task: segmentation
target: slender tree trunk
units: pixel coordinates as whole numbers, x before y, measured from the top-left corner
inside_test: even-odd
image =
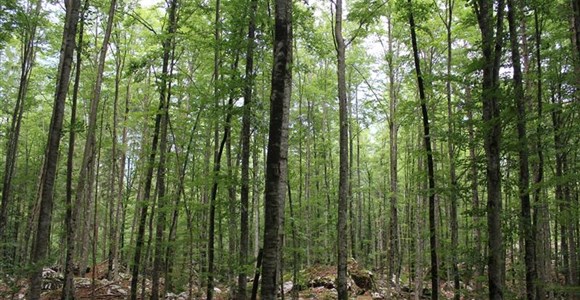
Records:
[[[146,170],[145,172],[142,202],[137,205],[139,208],[137,236],[135,240],[135,251],[131,267],[132,275],[130,288],[131,288],[130,300],[137,300],[137,288],[142,252],[144,244],[145,232],[145,228],[147,224],[147,217],[151,193],[156,156],[159,142],[159,137],[161,126],[161,118],[164,111],[165,103],[164,97],[160,96],[160,101],[155,119],[155,123],[153,133],[150,152],[145,165]]]
[[[275,0],[274,59],[271,82],[272,88],[270,100],[270,112],[268,146],[266,166],[264,243],[262,270],[262,279],[261,300],[276,300],[277,278],[280,255],[280,234],[282,230],[282,215],[286,191],[288,138],[288,119],[290,95],[289,90],[289,81],[291,69],[291,51],[292,44],[291,35],[292,13],[292,0]]]
[[[50,229],[52,215],[53,199],[53,192],[57,166],[59,148],[60,144],[64,114],[64,109],[71,69],[75,44],[76,29],[79,17],[80,0],[69,0],[65,2],[66,13],[57,79],[54,105],[49,129],[47,146],[44,159],[43,176],[41,176],[40,189],[40,203],[38,225],[35,236],[31,258],[31,262],[34,266],[30,275],[30,285],[28,298],[31,300],[40,300],[41,288],[42,263],[46,256],[49,245]]]
[[[165,208],[167,200],[165,179],[166,175],[166,165],[168,146],[168,134],[169,112],[171,92],[171,77],[170,66],[173,62],[172,54],[174,37],[177,27],[177,10],[178,0],[172,0],[169,4],[168,12],[169,16],[167,31],[165,38],[162,45],[163,51],[163,56],[162,71],[159,88],[160,102],[160,110],[158,113],[160,116],[159,162],[157,166],[157,179],[156,183],[157,197],[157,220],[155,238],[155,253],[153,265],[151,299],[155,300],[159,299],[159,276],[164,268],[163,263],[165,254],[164,237],[166,218]]]
[[[535,258],[535,242],[532,230],[531,208],[529,190],[529,173],[528,150],[528,143],[526,131],[526,113],[522,74],[520,59],[519,41],[516,22],[519,9],[518,4],[511,0],[507,0],[508,12],[508,16],[513,72],[514,95],[517,109],[517,125],[519,165],[519,177],[518,188],[521,205],[521,229],[524,240],[524,258],[526,270],[526,295],[528,300],[535,300],[535,283],[536,279]]]
[[[473,108],[470,83],[468,83],[466,87],[465,96],[468,103],[467,115],[468,121],[469,150],[470,168],[470,177],[471,185],[470,183],[472,201],[472,205],[476,212],[473,218],[474,228],[473,232],[474,238],[475,257],[476,261],[480,261],[482,253],[482,239],[481,235],[479,209],[480,205],[479,194],[479,186],[477,160],[476,146],[473,115],[472,106]],[[476,264],[474,276],[476,278],[483,275],[484,269],[483,264]],[[481,289],[481,284],[479,280],[476,280],[476,290]]]
[[[257,0],[252,0],[248,11],[249,13],[248,36],[247,35],[248,44],[246,54],[244,101],[242,121],[242,141],[241,174],[241,188],[240,195],[241,199],[240,218],[240,240],[239,259],[240,271],[238,277],[238,289],[237,296],[239,300],[245,300],[247,296],[246,286],[247,282],[246,266],[248,262],[249,248],[249,223],[248,219],[250,186],[249,181],[251,125],[251,114],[252,96],[254,77],[254,59],[256,16]]]
[[[127,55],[127,49],[121,52],[119,36],[117,35],[115,62],[115,81],[113,111],[113,125],[111,130],[112,138],[112,145],[111,154],[112,158],[111,179],[110,212],[109,212],[111,226],[109,231],[110,239],[110,243],[108,255],[108,263],[107,278],[110,280],[115,280],[118,274],[119,252],[119,245],[120,233],[119,229],[122,222],[121,218],[123,191],[124,165],[125,161],[122,159],[123,154],[119,155],[117,129],[118,125],[119,97],[121,81],[121,77],[124,67],[125,59]]]
[[[543,93],[541,55],[541,32],[539,18],[539,12],[536,7],[534,10],[534,32],[536,63],[536,89],[537,117],[539,121],[536,128],[536,138],[534,147],[537,154],[537,161],[535,167],[533,196],[536,209],[533,217],[534,221],[533,236],[538,239],[536,253],[537,251],[537,275],[540,280],[536,286],[537,289],[536,294],[536,299],[542,299],[545,292],[543,286],[548,283],[548,276],[551,263],[550,254],[550,247],[545,247],[542,241],[549,245],[549,241],[545,241],[549,238],[549,228],[548,203],[542,193],[542,185],[544,174],[543,127],[542,123],[543,115]]]
[[[484,62],[483,69],[482,97],[483,107],[483,119],[485,124],[484,135],[484,146],[486,155],[487,200],[488,238],[488,266],[489,288],[489,298],[495,300],[503,299],[503,293],[505,256],[502,238],[501,214],[502,210],[501,191],[500,154],[501,123],[499,101],[499,72],[502,48],[504,4],[504,0],[495,1],[491,0],[478,0],[474,4],[477,17],[482,36],[482,49]],[[494,6],[497,11],[494,30]]]
[[[437,246],[437,236],[435,220],[435,190],[434,167],[431,145],[430,127],[427,108],[427,102],[424,85],[423,76],[420,67],[420,61],[416,35],[415,28],[416,27],[411,6],[409,14],[409,22],[411,30],[411,38],[413,50],[415,67],[419,91],[423,119],[424,145],[426,149],[426,154],[428,174],[429,190],[428,189],[429,199],[429,221],[430,243],[431,269],[431,278],[432,290],[431,299],[435,300],[438,299],[439,289]],[[412,4],[411,0],[408,0],[409,5],[413,5]]]
[[[447,68],[446,89],[447,104],[448,124],[448,147],[450,186],[451,190],[450,195],[450,211],[451,245],[451,258],[454,287],[454,300],[460,300],[460,276],[458,268],[458,254],[457,250],[459,246],[458,235],[458,218],[457,214],[458,206],[457,200],[459,191],[456,172],[456,143],[454,137],[454,127],[452,101],[451,71],[452,63],[452,32],[453,12],[455,0],[446,0],[446,10],[445,23],[447,38],[447,59],[446,64]]]
[[[392,32],[393,28],[392,19],[390,15],[387,21],[388,31],[388,51],[389,55],[387,56],[389,84],[389,118],[388,122],[389,130],[389,159],[390,191],[389,195],[390,205],[390,212],[389,237],[388,272],[389,278],[395,277],[395,284],[397,289],[399,285],[398,275],[396,271],[398,267],[396,264],[399,253],[400,244],[399,242],[398,219],[398,176],[397,172],[398,166],[398,130],[399,126],[397,122],[397,107],[398,103],[395,80],[395,68],[393,60],[394,53],[393,48],[393,37]]]
[[[346,67],[345,54],[346,46],[342,34],[343,0],[336,0],[335,5],[336,12],[334,32],[336,41],[337,61],[338,90],[340,135],[339,142],[340,153],[339,156],[339,189],[338,200],[337,243],[338,247],[337,268],[337,282],[338,300],[348,300],[347,281],[347,219],[349,182],[348,149],[348,106],[346,92],[346,84],[345,71]]]
[[[570,0],[572,8],[573,14],[572,22],[573,24],[572,36],[573,46],[575,51],[572,52],[577,56],[573,59],[577,62],[576,63],[577,68],[580,68],[580,0]]]
[[[219,142],[219,125],[218,127],[217,117],[214,123],[214,162],[213,173],[211,174],[212,182],[212,187],[209,202],[209,219],[208,234],[207,257],[208,261],[207,278],[207,288],[206,292],[207,300],[212,300],[213,296],[214,276],[215,234],[215,211],[216,207],[215,200],[217,194],[218,176],[220,168],[221,158],[221,152]],[[220,0],[216,0],[215,8],[214,39],[214,67],[213,78],[215,107],[216,112],[219,106],[219,90],[218,83],[219,79],[220,53],[221,19],[220,21]],[[224,143],[226,139],[226,136],[224,136]],[[214,192],[214,186],[217,191]]]

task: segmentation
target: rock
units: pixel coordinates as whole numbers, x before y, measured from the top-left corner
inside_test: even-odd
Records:
[[[292,281],[286,281],[288,282],[284,282],[283,287],[283,293],[286,294],[293,290],[294,285]]]
[[[353,280],[358,287],[364,290],[372,290],[373,288],[373,279],[372,274],[370,271],[358,270],[352,270],[350,275]]]
[[[62,279],[60,278],[44,278],[43,277],[41,286],[42,290],[56,290],[62,288],[62,287],[64,283]]]
[[[328,276],[320,276],[322,277],[317,277],[310,281],[308,284],[309,287],[317,288],[318,287],[324,287],[328,289],[336,288],[335,287],[334,278],[332,278]]]
[[[76,287],[81,287],[79,288],[87,287],[91,286],[91,279],[87,278],[74,278],[74,283]]]

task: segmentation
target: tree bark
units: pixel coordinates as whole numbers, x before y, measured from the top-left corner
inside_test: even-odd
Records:
[[[57,78],[55,97],[50,125],[49,129],[47,146],[45,154],[43,172],[40,183],[40,203],[38,223],[31,256],[31,262],[34,266],[30,276],[30,285],[28,298],[32,300],[40,300],[41,288],[42,263],[46,256],[49,245],[51,218],[52,218],[53,194],[58,158],[64,115],[64,109],[70,76],[75,44],[76,29],[79,17],[80,0],[69,0],[65,2],[66,14],[61,46],[59,66]]]
[[[261,300],[276,300],[277,278],[280,255],[280,235],[283,216],[282,215],[286,190],[287,167],[288,119],[290,94],[288,80],[291,70],[291,43],[292,0],[275,0],[274,60],[271,83],[272,87],[270,99],[270,112],[268,146],[266,166],[265,195],[265,206],[264,241],[262,271],[262,279]]]

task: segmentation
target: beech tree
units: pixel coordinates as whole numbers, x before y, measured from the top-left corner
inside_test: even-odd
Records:
[[[275,299],[277,289],[281,244],[280,235],[282,228],[283,210],[286,193],[288,138],[288,117],[290,101],[289,91],[291,83],[288,79],[290,74],[292,43],[291,35],[292,17],[292,0],[276,0],[275,5],[274,51],[274,61],[272,69],[269,128],[266,167],[265,201],[264,212],[264,247],[262,267],[261,292],[261,299]]]
[[[34,267],[30,276],[30,289],[28,298],[33,300],[40,299],[42,274],[42,268],[49,246],[50,229],[52,216],[54,183],[55,182],[57,163],[64,116],[64,109],[68,88],[74,51],[76,43],[75,39],[80,7],[80,0],[65,1],[66,7],[65,27],[64,26],[56,88],[50,127],[48,134],[48,139],[42,172],[40,187],[41,191],[39,205],[38,224],[34,241],[31,258],[31,262]]]

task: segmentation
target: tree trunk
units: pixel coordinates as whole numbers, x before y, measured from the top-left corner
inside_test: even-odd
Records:
[[[513,69],[513,74],[514,94],[517,110],[517,125],[519,165],[519,175],[518,188],[521,205],[521,230],[524,240],[524,258],[526,270],[526,295],[528,300],[535,300],[535,283],[536,279],[535,258],[535,238],[532,231],[531,208],[529,190],[529,173],[528,150],[528,143],[526,131],[526,113],[521,66],[520,59],[520,54],[516,20],[518,15],[519,8],[518,3],[513,0],[507,0],[508,12],[508,19]]]
[[[275,0],[274,58],[271,85],[269,132],[267,158],[266,162],[264,243],[262,270],[262,280],[261,299],[266,300],[276,299],[277,277],[280,254],[280,235],[283,216],[282,215],[286,191],[288,138],[288,119],[290,95],[289,90],[289,81],[291,69],[291,51],[292,43],[290,30],[292,22],[292,0]]]
[[[40,183],[40,203],[38,225],[35,236],[31,258],[31,262],[34,267],[30,275],[29,299],[34,300],[40,299],[41,289],[42,262],[44,261],[49,246],[50,228],[52,215],[53,199],[53,192],[57,166],[59,148],[60,144],[64,114],[64,109],[71,69],[75,44],[76,29],[79,17],[80,0],[70,0],[65,2],[66,13],[57,79],[54,105],[49,129],[47,146],[45,154],[43,172]]]
[[[66,215],[65,219],[66,225],[66,250],[64,268],[64,282],[61,299],[64,300],[74,299],[74,275],[75,233],[76,220],[79,208],[76,202],[74,206],[72,200],[73,196],[72,179],[74,170],[73,168],[76,130],[76,119],[77,103],[79,90],[82,61],[82,50],[84,31],[85,16],[88,6],[88,1],[85,1],[84,6],[80,14],[80,20],[77,49],[76,50],[76,63],[75,78],[72,97],[71,118],[70,122],[71,126],[69,134],[69,142],[67,162],[66,197]]]
[[[483,69],[482,98],[483,105],[484,137],[484,146],[486,155],[487,201],[488,238],[488,261],[489,297],[494,300],[503,299],[504,267],[504,250],[502,238],[501,213],[502,209],[501,192],[500,153],[501,123],[499,101],[499,72],[502,48],[504,4],[504,0],[495,1],[491,0],[478,0],[474,4],[477,17],[482,36],[482,49],[484,62]],[[496,23],[494,31],[494,6],[497,10]]]
[[[428,192],[429,198],[429,221],[430,243],[431,271],[431,278],[432,290],[431,299],[438,300],[439,288],[437,246],[437,236],[435,220],[435,187],[434,170],[433,155],[431,147],[431,143],[430,128],[424,84],[423,76],[421,72],[419,53],[417,42],[415,27],[416,27],[412,9],[412,0],[407,0],[410,6],[409,17],[409,22],[411,30],[411,39],[412,43],[415,68],[417,79],[420,98],[423,121],[424,142],[424,146],[426,150],[427,167],[429,188]]]
[[[168,149],[168,136],[169,111],[171,92],[171,79],[170,65],[173,65],[173,58],[172,54],[174,37],[177,28],[176,19],[178,0],[172,0],[169,4],[168,12],[169,16],[167,31],[165,38],[162,45],[163,49],[163,55],[162,70],[159,88],[160,110],[157,114],[161,117],[160,124],[159,161],[157,168],[157,179],[156,183],[157,197],[157,220],[155,238],[155,253],[152,274],[152,282],[151,299],[155,300],[159,299],[159,276],[164,268],[163,263],[165,254],[164,243],[164,237],[166,218],[165,208],[167,200],[165,179],[166,175],[166,157]]]
[[[120,47],[117,46],[115,57],[115,83],[114,92],[113,115],[113,122],[111,131],[112,139],[112,145],[111,154],[112,158],[111,177],[111,181],[110,210],[109,214],[111,224],[109,232],[110,238],[109,245],[107,278],[112,281],[116,279],[118,274],[119,252],[119,242],[121,234],[119,230],[121,223],[122,204],[123,198],[124,167],[123,150],[120,151],[121,155],[119,156],[117,129],[118,125],[119,96],[121,81],[121,76],[124,69],[125,61],[127,54],[127,48],[122,52]],[[119,45],[121,41],[116,41],[116,44]],[[118,33],[116,36],[119,39]]]
[[[209,202],[209,224],[208,228],[207,263],[207,288],[206,292],[207,300],[212,300],[213,296],[214,260],[214,256],[215,252],[214,248],[215,238],[215,207],[216,209],[215,198],[217,195],[218,176],[220,168],[221,154],[219,143],[219,126],[216,118],[213,125],[214,127],[214,164],[213,171],[211,175],[212,181],[212,187]],[[220,6],[221,0],[216,0],[215,12],[214,35],[214,67],[213,78],[215,109],[217,112],[219,105],[219,87],[218,89],[220,58],[220,37],[221,33]],[[226,140],[226,136],[224,136],[224,141]]]
[[[534,169],[534,184],[533,195],[536,208],[534,215],[534,229],[533,236],[538,239],[536,252],[537,254],[537,275],[540,280],[536,286],[537,289],[536,294],[536,299],[543,299],[544,292],[544,286],[549,283],[549,277],[551,265],[551,250],[549,246],[549,212],[547,199],[542,194],[542,184],[544,176],[544,161],[543,138],[544,131],[542,123],[543,115],[543,102],[542,97],[543,91],[541,57],[541,34],[538,9],[534,8],[534,32],[536,63],[536,86],[537,117],[539,121],[536,130],[536,138],[534,147],[537,154],[537,161]],[[548,244],[547,248],[544,243]]]
[[[445,23],[447,38],[447,58],[446,65],[447,69],[446,78],[446,85],[448,129],[447,137],[448,141],[449,170],[450,182],[450,218],[451,240],[451,258],[454,287],[454,300],[460,300],[460,276],[458,268],[458,249],[459,245],[458,236],[458,218],[457,214],[458,206],[457,200],[459,191],[456,172],[456,144],[454,136],[454,127],[452,101],[452,89],[451,85],[452,79],[451,69],[452,63],[452,33],[453,11],[456,0],[446,0],[446,10]]]
[[[397,289],[399,284],[397,268],[398,269],[397,263],[399,255],[400,242],[399,242],[398,219],[398,176],[397,172],[398,166],[398,131],[399,127],[397,119],[397,109],[398,103],[395,78],[395,67],[393,61],[394,54],[393,49],[392,32],[393,28],[392,19],[390,15],[387,21],[388,31],[388,51],[389,55],[387,56],[389,84],[389,118],[388,122],[389,130],[389,159],[390,191],[389,195],[390,205],[390,214],[389,235],[388,274],[389,278],[395,277],[395,284]]]
[[[340,153],[339,156],[339,190],[338,199],[337,244],[338,248],[337,267],[337,282],[338,300],[348,300],[347,283],[347,220],[349,180],[348,151],[348,106],[346,92],[346,86],[345,71],[346,67],[345,56],[346,47],[342,33],[343,4],[342,0],[336,0],[335,7],[336,11],[334,32],[336,41],[337,61],[338,90],[340,135],[339,142]]]
[[[241,199],[240,216],[240,240],[239,259],[240,271],[238,277],[238,287],[237,296],[239,300],[245,300],[247,296],[246,286],[247,282],[246,266],[248,262],[249,248],[249,223],[248,219],[250,186],[249,182],[250,156],[251,124],[251,114],[252,96],[254,77],[254,59],[256,16],[257,0],[250,1],[249,14],[248,34],[247,38],[248,44],[246,54],[244,101],[242,121],[242,141],[241,174],[241,188],[240,195]]]
[[[159,138],[161,123],[161,119],[165,105],[164,98],[160,96],[160,101],[155,119],[155,123],[149,156],[145,164],[146,171],[145,172],[142,202],[139,209],[137,234],[135,242],[135,251],[131,268],[132,273],[131,284],[131,289],[130,300],[137,300],[137,288],[141,256],[144,244],[145,232],[149,203],[151,197],[151,193],[156,156],[159,142]]]

